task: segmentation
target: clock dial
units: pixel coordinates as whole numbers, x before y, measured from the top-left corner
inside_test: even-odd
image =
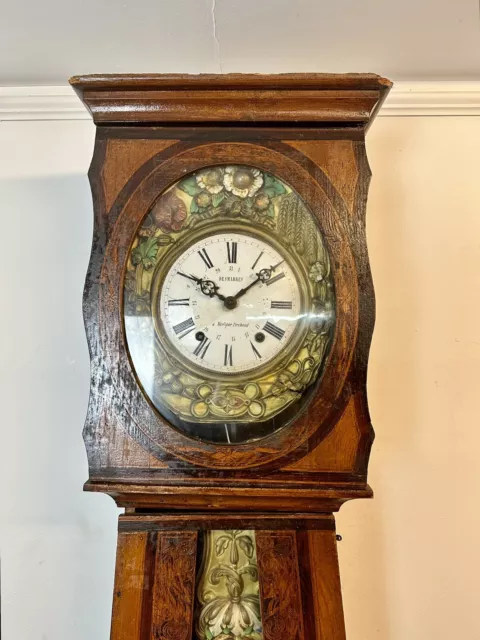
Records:
[[[271,433],[291,421],[306,404],[311,390],[320,377],[331,345],[335,321],[333,280],[328,255],[314,217],[298,194],[279,178],[254,167],[230,165],[206,168],[184,177],[159,196],[141,224],[130,250],[124,288],[125,329],[131,363],[145,394],[163,418],[192,437],[227,444],[242,443]]]
[[[300,285],[288,260],[267,242],[251,235],[235,233],[220,233],[209,235],[195,243],[177,258],[166,275],[159,300],[159,312],[164,330],[173,347],[189,362],[209,371],[229,374],[248,371],[268,363],[286,347],[302,317]]]

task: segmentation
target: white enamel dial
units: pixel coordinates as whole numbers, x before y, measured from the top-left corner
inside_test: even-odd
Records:
[[[249,371],[265,364],[278,355],[293,336],[302,314],[300,288],[293,271],[287,260],[272,246],[259,238],[244,234],[224,232],[208,236],[189,247],[175,262],[166,274],[159,299],[159,315],[165,332],[173,346],[190,362],[211,372],[236,373]]]

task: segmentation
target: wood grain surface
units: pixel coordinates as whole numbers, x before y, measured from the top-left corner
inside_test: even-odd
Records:
[[[313,530],[332,531],[336,528],[333,514],[319,513],[290,513],[286,514],[278,513],[234,513],[212,514],[207,512],[201,513],[143,513],[138,509],[131,513],[120,516],[119,521],[119,532],[145,532],[169,530],[180,531],[203,531],[212,529],[219,530],[235,529],[240,530],[284,530]]]
[[[168,532],[163,531],[158,533],[157,551],[155,567],[155,580],[153,592],[152,628],[151,635],[152,640],[191,640],[193,623],[197,541],[197,533],[184,531]]]
[[[160,528],[152,528],[148,531],[142,531],[133,526],[130,532],[120,531],[117,549],[117,557],[112,618],[111,640],[191,640],[193,620],[197,543],[197,531],[165,531]]]
[[[262,618],[263,624],[264,640],[275,640],[279,638],[288,638],[292,640],[310,640],[305,636],[299,571],[295,531],[256,531],[257,557],[259,572]]]
[[[120,533],[118,539],[113,604],[111,636],[113,640],[142,640],[142,605],[144,596],[149,589],[144,587],[150,578],[150,574],[145,565],[145,555],[149,533],[141,533]]]
[[[296,530],[256,531],[257,553],[260,576],[260,587],[265,640],[287,637],[293,640],[346,640],[343,608],[338,563],[335,528],[308,530]]]
[[[235,515],[229,514],[210,520],[210,527],[242,529],[247,526],[255,532],[259,574],[262,618],[265,640],[276,640],[284,637],[293,640],[346,640],[336,544],[335,523],[332,514],[253,515],[244,513]],[[120,517],[111,640],[191,640],[193,628],[198,539],[208,527],[208,514],[190,515],[132,513]]]
[[[91,113],[96,124],[113,123],[187,123],[206,124],[226,122],[233,126],[247,122],[264,123],[283,123],[302,122],[314,125],[321,123],[342,123],[346,126],[367,126],[392,85],[389,80],[372,74],[313,74],[255,75],[228,74],[191,76],[187,75],[111,75],[75,76],[69,81]]]
[[[302,598],[305,615],[305,624],[309,640],[346,640],[345,626],[338,560],[336,534],[334,530],[298,531],[296,535],[302,590]]]

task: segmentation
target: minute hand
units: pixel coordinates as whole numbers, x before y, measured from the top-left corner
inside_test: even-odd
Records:
[[[257,278],[247,286],[238,291],[234,298],[237,299],[244,295],[249,289],[259,282],[265,282],[269,280],[273,271],[275,271],[277,267],[281,265],[284,261],[282,261],[272,266],[268,269],[263,269],[256,274]]]
[[[257,278],[253,281],[247,286],[238,291],[233,298],[237,299],[244,295],[247,291],[261,280],[260,276],[257,273]]]

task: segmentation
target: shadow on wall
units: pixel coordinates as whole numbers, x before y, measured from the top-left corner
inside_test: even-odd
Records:
[[[87,462],[81,435],[86,413],[89,388],[89,359],[82,319],[82,289],[89,258],[93,221],[91,200],[87,177],[79,175],[0,181],[0,210],[2,215],[3,265],[0,288],[3,300],[0,328],[1,351],[0,386],[2,392],[1,503],[0,545],[2,560],[2,637],[6,640],[65,640],[108,638],[115,553],[117,507],[108,497],[82,493],[82,486],[87,477]]]
[[[395,171],[398,150],[405,141],[398,134],[394,127],[375,144],[375,154],[368,153],[373,172],[367,209],[367,235],[371,267],[376,296],[376,322],[370,355],[368,375],[368,393],[370,410],[376,437],[371,455],[369,481],[375,493],[374,501],[355,501],[344,506],[338,518],[338,529],[344,540],[339,546],[340,562],[348,637],[389,640],[397,636],[391,626],[392,595],[390,591],[389,549],[386,542],[389,532],[389,525],[382,479],[389,473],[387,458],[395,455],[395,449],[408,450],[413,439],[413,421],[409,419],[417,393],[416,389],[414,361],[414,346],[407,332],[398,332],[397,326],[406,316],[410,316],[419,303],[414,266],[409,255],[409,239],[404,220],[405,191],[408,187],[402,174]],[[397,364],[400,357],[407,364],[408,372],[402,367],[408,386],[408,402],[398,402]],[[406,289],[409,293],[408,305],[402,294]],[[367,136],[367,153],[370,145]]]

